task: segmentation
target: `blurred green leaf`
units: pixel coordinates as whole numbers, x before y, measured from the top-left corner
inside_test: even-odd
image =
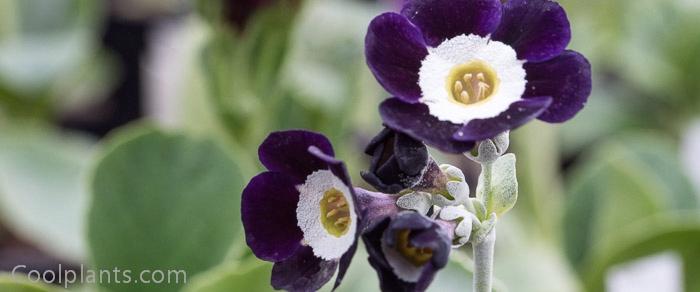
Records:
[[[539,238],[544,238],[557,242],[560,238],[560,219],[563,212],[563,203],[564,197],[561,187],[561,157],[553,153],[559,153],[558,130],[550,125],[539,121],[535,121],[524,126],[516,131],[511,132],[512,146],[511,151],[517,154],[517,175],[519,188],[518,202],[513,214],[518,216],[521,221],[528,223],[521,226],[529,231],[527,232],[537,233]]]
[[[87,202],[85,175],[94,151],[94,141],[73,133],[60,133],[54,130],[35,127],[20,127],[13,129],[5,127],[0,138],[0,215],[4,221],[16,234],[55,256],[75,262],[79,262],[85,258],[86,253],[84,241],[84,214]]]
[[[449,261],[446,267],[438,273],[432,285],[428,289],[429,292],[438,292],[459,291],[468,292],[472,291],[473,281],[472,271],[466,269],[454,259]]]
[[[509,153],[498,158],[491,167],[490,181],[491,185],[489,190],[484,190],[485,173],[483,171],[479,178],[479,183],[477,187],[477,197],[485,201],[488,215],[495,212],[499,217],[511,209],[516,203],[518,195],[518,184],[516,174],[516,159],[514,154]]]
[[[585,277],[588,291],[603,291],[608,270],[612,266],[646,256],[661,252],[670,251],[678,252],[682,257],[685,264],[685,291],[695,292],[699,290],[697,275],[698,254],[700,254],[700,218],[696,212],[686,212],[681,214],[665,215],[649,218],[630,227],[619,231],[618,240],[602,252],[598,254],[585,271]]]
[[[502,291],[527,292],[570,292],[581,291],[579,279],[566,258],[559,242],[554,241],[550,238],[542,236],[541,232],[533,232],[532,223],[522,217],[509,215],[499,219],[497,230],[496,255],[494,267],[496,276],[507,289]]]
[[[698,208],[698,200],[693,191],[692,187],[683,174],[677,159],[676,149],[671,145],[664,143],[669,140],[663,136],[650,135],[632,135],[620,138],[603,145],[580,166],[572,181],[564,221],[564,235],[565,247],[568,258],[579,271],[584,270],[587,264],[606,248],[617,243],[621,233],[641,220],[666,212]]]
[[[97,52],[101,24],[100,17],[103,12],[100,1],[84,0],[7,0],[0,3],[0,53],[0,105],[8,116],[25,120],[50,118],[56,111],[55,106],[63,110],[68,105],[76,105],[74,95],[81,96],[87,88],[93,93],[98,92],[97,87],[104,91],[113,75],[106,74],[108,65]],[[93,71],[101,73],[85,76],[86,68],[94,67]]]
[[[374,16],[380,13],[376,6],[356,1],[339,1],[307,1],[293,32],[288,61],[284,69],[283,83],[291,89],[299,102],[317,106],[326,111],[341,112],[357,100],[357,87],[362,70],[366,68],[364,60],[364,42],[367,26]],[[382,98],[379,91],[374,98]]]
[[[12,276],[8,274],[4,274],[0,273],[0,291],[5,292],[48,292],[56,289],[50,289],[43,285],[29,282],[29,279],[20,279]],[[16,277],[21,277],[20,275]]]
[[[89,215],[88,237],[94,266],[99,269],[129,269],[137,273],[143,270],[184,270],[190,278],[220,263],[224,258],[236,236],[242,234],[240,216],[240,195],[242,188],[242,179],[236,164],[225,151],[211,141],[195,139],[181,135],[166,133],[148,128],[136,128],[119,132],[107,142],[107,149],[95,168],[91,186],[93,200]],[[102,283],[107,287],[117,291],[176,291],[183,283],[162,284],[162,285]]]
[[[186,287],[183,292],[220,292],[243,291],[253,291],[257,292],[274,291],[270,284],[270,276],[272,265],[268,263],[257,260],[253,260],[243,264],[235,263],[221,267],[201,275]]]
[[[236,34],[230,30],[216,27],[213,28],[211,38],[205,46],[202,55],[202,63],[206,77],[209,96],[216,108],[218,114],[229,133],[240,142],[259,141],[267,128],[264,121],[256,117],[263,116],[273,116],[269,112],[276,112],[276,105],[283,90],[280,85],[280,72],[287,53],[290,32],[294,18],[289,16],[291,9],[287,2],[268,7],[258,12],[246,29],[244,33]]]

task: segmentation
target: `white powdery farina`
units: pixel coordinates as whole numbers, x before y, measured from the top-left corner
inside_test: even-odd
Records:
[[[297,217],[297,223],[304,235],[304,242],[310,246],[317,257],[327,260],[340,258],[352,245],[355,239],[355,233],[357,226],[357,216],[354,211],[354,203],[349,188],[329,170],[318,170],[308,176],[304,184],[297,186],[300,196],[296,211]],[[321,221],[321,215],[320,202],[323,198],[326,191],[331,189],[335,189],[341,192],[347,201],[350,212],[350,224],[346,233],[338,237],[331,234],[325,229]]]
[[[429,48],[429,54],[423,61],[419,73],[419,85],[422,91],[422,97],[420,101],[428,106],[430,114],[441,120],[459,124],[464,124],[474,119],[492,118],[507,110],[512,103],[520,100],[526,85],[526,73],[523,67],[524,61],[518,59],[515,51],[509,45],[472,34],[472,35],[461,35],[445,41],[435,48]],[[447,84],[448,77],[452,69],[456,66],[478,60],[492,67],[501,83],[492,96],[483,102],[469,105],[460,105],[451,99]]]

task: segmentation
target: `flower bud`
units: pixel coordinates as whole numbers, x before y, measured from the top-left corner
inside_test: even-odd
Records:
[[[509,132],[507,131],[496,136],[496,137],[481,141],[478,144],[474,149],[477,152],[467,153],[465,155],[472,160],[483,164],[486,163],[492,163],[506,152],[509,146]]]
[[[425,182],[421,182],[424,178],[428,179],[434,175],[428,172],[431,165],[435,163],[429,155],[426,147],[423,143],[412,138],[404,134],[386,128],[374,138],[366,148],[365,153],[372,156],[372,158],[369,170],[361,173],[363,179],[380,191],[387,193],[397,193],[405,189],[411,188]]]

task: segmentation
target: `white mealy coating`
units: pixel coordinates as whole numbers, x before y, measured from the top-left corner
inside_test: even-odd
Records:
[[[419,85],[422,91],[422,97],[420,101],[428,106],[430,114],[441,120],[459,124],[464,124],[474,119],[481,119],[494,117],[507,110],[510,104],[519,100],[524,92],[526,83],[526,73],[523,67],[524,61],[518,60],[516,53],[511,47],[503,43],[472,34],[472,35],[461,35],[445,41],[435,48],[429,48],[429,54],[422,63],[419,73]],[[500,83],[493,96],[482,102],[465,106],[457,103],[451,99],[447,84],[450,71],[456,66],[470,62],[476,60],[481,60],[493,68]]]
[[[340,258],[351,246],[354,242],[357,225],[357,215],[354,210],[354,203],[350,191],[346,185],[329,170],[318,170],[308,176],[304,184],[297,186],[300,196],[296,211],[297,217],[297,224],[303,232],[304,238],[304,242],[310,246],[317,257],[327,260]],[[341,192],[347,201],[350,212],[350,224],[346,233],[339,237],[330,234],[323,226],[321,219],[320,201],[323,199],[325,192],[333,188]]]
[[[452,247],[458,247],[465,244],[469,241],[473,227],[474,221],[479,222],[475,215],[469,212],[462,206],[447,206],[441,210],[439,215],[441,220],[452,221],[461,219],[454,231],[457,244]]]

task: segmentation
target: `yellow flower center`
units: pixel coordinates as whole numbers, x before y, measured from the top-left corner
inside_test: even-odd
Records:
[[[323,226],[327,232],[336,237],[340,237],[347,233],[351,222],[350,211],[348,203],[343,193],[333,187],[325,192],[323,197],[320,202],[321,214],[321,221]]]
[[[409,262],[417,267],[421,266],[428,262],[431,258],[434,252],[429,248],[417,248],[410,245],[409,238],[410,234],[410,230],[403,230],[398,232],[397,237],[397,248],[400,254]]]
[[[455,102],[462,105],[473,105],[485,101],[495,94],[498,89],[500,82],[496,73],[491,66],[480,60],[475,60],[470,62],[455,66],[450,72],[447,79],[447,88],[451,95],[451,99]]]

